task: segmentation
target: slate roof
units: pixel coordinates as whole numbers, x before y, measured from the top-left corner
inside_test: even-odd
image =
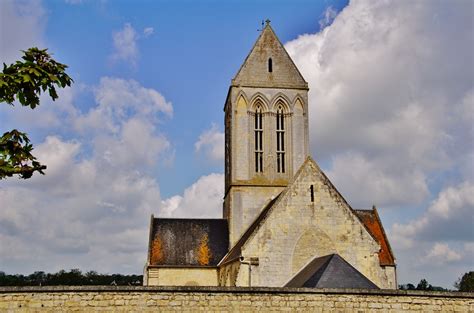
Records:
[[[228,221],[224,219],[188,219],[154,218],[152,214],[151,218],[148,261],[150,266],[216,266],[228,251],[229,241]]]
[[[381,249],[378,254],[379,256],[379,261],[381,266],[395,266],[395,259],[383,227],[375,207],[371,210],[354,210],[357,216],[361,221],[367,230],[372,236],[380,245]]]
[[[337,253],[325,256],[315,258],[311,261],[292,278],[284,287],[294,287],[298,288],[302,287],[317,288],[354,288],[375,289],[379,289],[378,287],[341,257]]]
[[[240,257],[243,245],[247,242],[250,237],[255,231],[268,214],[268,213],[273,205],[279,197],[279,195],[271,200],[265,207],[259,215],[244,233],[221,262],[220,261],[219,266],[233,261]]]

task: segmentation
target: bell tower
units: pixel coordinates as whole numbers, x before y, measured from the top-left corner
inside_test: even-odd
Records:
[[[225,192],[223,214],[229,223],[230,245],[233,246],[262,210],[265,204],[278,195],[287,185],[309,154],[308,121],[308,85],[274,32],[268,20],[252,49],[236,75],[231,82],[224,109],[225,113]]]

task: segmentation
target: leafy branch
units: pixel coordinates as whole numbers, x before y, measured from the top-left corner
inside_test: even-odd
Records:
[[[9,132],[6,132],[0,139],[0,179],[13,176],[14,174],[18,174],[22,178],[26,179],[31,177],[35,171],[37,171],[44,175],[45,165],[41,165],[31,153],[33,148],[26,134],[15,129]]]
[[[23,106],[28,106],[33,109],[40,104],[40,96],[42,92],[48,92],[52,100],[56,100],[58,96],[56,88],[64,88],[71,85],[73,81],[71,77],[65,72],[67,65],[55,61],[47,51],[47,49],[39,49],[34,47],[24,51],[23,61],[17,61],[10,65],[3,64],[3,70],[0,74],[0,102],[5,102],[13,106],[16,100]],[[0,179],[12,176],[18,174],[20,178],[26,179],[31,177],[35,171],[43,174],[46,166],[39,163],[31,153],[33,149],[27,134],[17,130],[13,130],[3,134],[0,138]]]

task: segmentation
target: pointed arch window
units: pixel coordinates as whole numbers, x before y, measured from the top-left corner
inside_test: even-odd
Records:
[[[272,72],[273,71],[273,67],[272,58],[269,58],[268,61],[268,72]]]
[[[285,126],[283,106],[280,104],[277,109],[276,122],[276,126],[277,148],[277,159],[276,157],[277,165],[277,173],[285,173]]]
[[[262,108],[260,104],[257,104],[255,112],[255,126],[254,130],[255,142],[255,170],[258,174],[258,172],[263,172],[263,123]]]

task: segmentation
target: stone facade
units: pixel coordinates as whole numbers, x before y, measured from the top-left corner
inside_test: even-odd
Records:
[[[217,279],[218,271],[217,267],[151,267],[147,269],[147,281],[144,285],[159,286],[217,286]]]
[[[225,106],[226,164],[226,179],[224,209],[224,218],[229,220],[230,242],[231,246],[235,244],[242,234],[257,216],[265,201],[279,194],[288,183],[309,154],[308,97],[308,86],[286,51],[269,25],[267,25],[262,32],[244,63],[233,80],[228,94]],[[256,170],[256,148],[255,123],[257,108],[261,109],[262,117],[263,147],[263,168],[261,172]],[[277,130],[276,115],[280,107],[284,116],[283,125],[284,149],[284,170],[279,172],[277,161]],[[269,62],[273,63],[270,71]]]
[[[253,288],[179,287],[90,287],[32,287],[0,288],[0,312],[139,312],[194,312],[198,311],[213,312],[275,312],[286,311],[309,312],[469,312],[474,312],[474,297],[472,293],[397,291],[354,290],[291,288]]]
[[[335,253],[340,255],[380,288],[385,289],[396,289],[397,285],[394,266],[380,266],[378,254],[380,246],[367,230],[348,205],[319,168],[315,162],[308,158],[287,188],[273,205],[258,229],[241,248],[241,254],[244,259],[259,258],[259,265],[252,268],[251,278],[252,286],[282,286],[313,258]],[[220,281],[224,285],[249,286],[249,267],[237,261],[222,265]],[[225,270],[226,266],[232,267],[232,270]],[[311,195],[311,186],[313,186],[313,195]]]

